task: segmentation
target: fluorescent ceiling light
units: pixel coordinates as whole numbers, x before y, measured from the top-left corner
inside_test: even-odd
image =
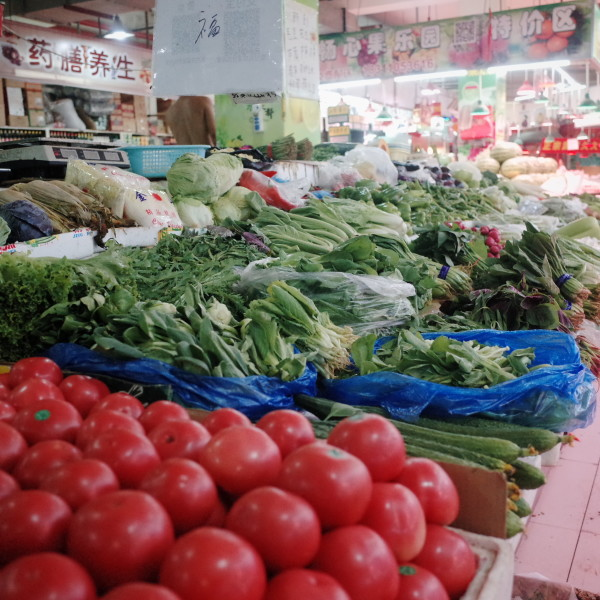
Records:
[[[394,82],[402,82],[426,80],[434,80],[454,77],[458,78],[467,75],[468,71],[464,69],[462,70],[457,70],[441,72],[424,73],[399,76],[394,78]]]
[[[121,21],[120,17],[117,14],[114,19],[110,29],[107,33],[102,36],[107,39],[123,40],[134,36],[135,34],[126,29]]]
[[[565,59],[566,60],[562,60],[528,63],[524,64],[506,65],[500,65],[487,68],[487,73],[504,73],[525,70],[530,70],[548,68],[557,68],[571,65],[570,61]]]
[[[515,97],[514,101],[523,102],[533,100],[535,97],[535,91],[532,92],[527,94],[521,94]]]
[[[349,81],[343,81],[330,83],[320,84],[320,89],[328,89],[332,90],[349,88],[365,86],[376,85],[381,83],[381,78],[372,78],[370,79],[357,80]]]
[[[5,16],[4,19],[6,21],[11,21],[34,26],[45,28],[51,28],[55,27],[55,24],[41,21],[34,19],[17,15],[13,15],[11,16]]]

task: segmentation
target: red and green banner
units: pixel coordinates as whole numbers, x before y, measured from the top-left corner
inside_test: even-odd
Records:
[[[564,59],[577,60],[592,58],[593,49],[595,4],[590,0],[582,0],[478,15],[442,21],[431,21],[410,26],[390,27],[351,33],[320,35],[320,78],[322,83],[465,69],[478,69],[496,65],[505,65]]]

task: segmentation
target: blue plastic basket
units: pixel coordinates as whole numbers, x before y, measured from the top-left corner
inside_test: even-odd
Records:
[[[185,153],[193,153],[203,157],[210,146],[204,145],[150,145],[148,146],[127,146],[120,149],[127,152],[131,166],[131,170],[135,173],[146,177],[153,178],[165,177],[169,169],[175,160]]]

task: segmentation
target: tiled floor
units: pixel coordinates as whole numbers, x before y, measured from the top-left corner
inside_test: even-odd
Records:
[[[515,565],[516,574],[538,573],[554,581],[567,582],[574,586],[600,595],[600,414],[589,428],[574,432],[581,439],[572,447],[564,447],[558,465],[544,468],[547,475],[547,483],[541,489],[533,506],[533,514],[529,520],[516,552]]]

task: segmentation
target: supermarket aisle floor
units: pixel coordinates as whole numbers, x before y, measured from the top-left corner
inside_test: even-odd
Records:
[[[574,432],[581,440],[572,447],[563,447],[558,465],[545,468],[548,482],[541,489],[533,506],[533,512],[516,552],[515,574],[538,573],[553,581],[566,582],[581,589],[600,595],[600,416],[596,416],[595,422],[588,428]]]

